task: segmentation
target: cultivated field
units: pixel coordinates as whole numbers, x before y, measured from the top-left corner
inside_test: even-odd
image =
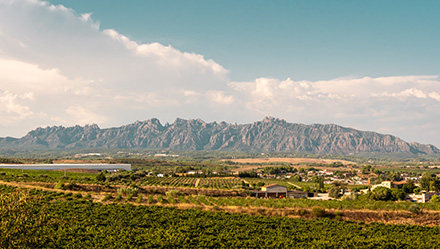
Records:
[[[252,164],[265,163],[281,163],[302,164],[309,163],[324,164],[341,163],[345,165],[350,164],[357,164],[354,162],[344,160],[330,159],[325,159],[303,158],[247,158],[245,159],[233,159],[227,160],[232,162],[241,163],[248,163]]]

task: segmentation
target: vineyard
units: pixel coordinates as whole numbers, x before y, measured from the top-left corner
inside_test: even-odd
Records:
[[[183,210],[172,207],[165,207],[158,205],[141,205],[125,204],[113,197],[109,199],[110,204],[95,203],[90,200],[90,196],[70,193],[58,193],[36,190],[29,191],[3,186],[0,190],[0,212],[2,216],[0,223],[0,248],[7,248],[432,248],[437,247],[440,239],[440,230],[438,226],[432,227],[401,225],[388,225],[377,223],[368,224],[340,221],[323,218],[310,220],[217,212],[208,212],[196,209],[187,209]],[[203,196],[187,196],[184,201],[202,204],[208,203],[233,202],[233,198],[214,198]],[[141,198],[132,196],[131,202],[147,202],[151,201],[167,203],[178,201],[180,196],[170,192],[167,198]]]
[[[159,186],[182,187],[192,187],[205,188],[226,189],[231,189],[237,186],[242,186],[242,180],[238,178],[204,178],[182,177],[147,177],[141,180],[141,185],[146,186]]]

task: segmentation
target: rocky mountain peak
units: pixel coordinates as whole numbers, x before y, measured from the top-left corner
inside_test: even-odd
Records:
[[[192,119],[188,120],[177,118],[174,123],[162,125],[158,119],[154,118],[143,122],[139,121],[125,126],[106,129],[100,129],[96,124],[84,126],[77,126],[69,127],[57,126],[35,129],[20,139],[0,138],[0,148],[36,148],[134,148],[184,150],[220,150],[243,151],[283,151],[332,154],[347,154],[367,152],[396,152],[414,154],[427,154],[440,153],[439,149],[432,145],[427,145],[416,143],[408,143],[397,137],[390,135],[384,135],[373,132],[366,132],[331,124],[324,125],[320,124],[309,125],[289,123],[284,120],[272,117],[266,117],[261,121],[250,124],[229,124],[223,121],[219,123],[207,123],[200,119]]]

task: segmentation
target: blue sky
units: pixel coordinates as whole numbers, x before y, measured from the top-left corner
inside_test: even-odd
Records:
[[[30,130],[40,126],[88,124],[96,123],[103,128],[122,125],[155,117],[164,122],[172,122],[177,118],[200,118],[208,122],[217,121],[248,123],[272,116],[299,123],[333,123],[358,129],[396,135],[406,140],[440,145],[440,31],[440,1],[182,1],[84,1],[0,0],[0,114],[4,120],[0,125],[0,136],[22,137]]]
[[[214,60],[230,71],[230,77],[236,81],[248,81],[259,77],[292,78],[296,80],[318,80],[331,79],[343,76],[368,76],[372,77],[419,74],[424,75],[438,74],[440,61],[440,34],[439,1],[243,1],[128,1],[50,1],[57,4],[63,4],[81,13],[93,13],[93,18],[100,21],[102,28],[112,28],[136,41],[144,43],[155,42],[170,44],[179,50],[198,53]]]

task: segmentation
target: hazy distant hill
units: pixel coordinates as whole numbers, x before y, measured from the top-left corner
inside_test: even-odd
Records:
[[[26,136],[19,139],[9,137],[0,139],[0,148],[7,149],[14,149],[73,148],[77,149],[88,148],[133,148],[183,150],[217,150],[240,151],[284,151],[316,153],[344,154],[370,152],[401,152],[415,154],[427,154],[440,153],[439,149],[432,145],[427,145],[416,143],[408,143],[397,137],[389,135],[384,135],[373,132],[360,131],[331,124],[315,124],[309,125],[290,123],[280,119],[266,117],[264,120],[250,124],[237,125],[223,122],[219,123],[206,123],[201,120],[189,120],[177,119],[174,123],[162,125],[157,118],[141,122],[137,122],[117,128],[101,129],[96,125],[67,127],[57,126],[37,129],[29,132]]]

